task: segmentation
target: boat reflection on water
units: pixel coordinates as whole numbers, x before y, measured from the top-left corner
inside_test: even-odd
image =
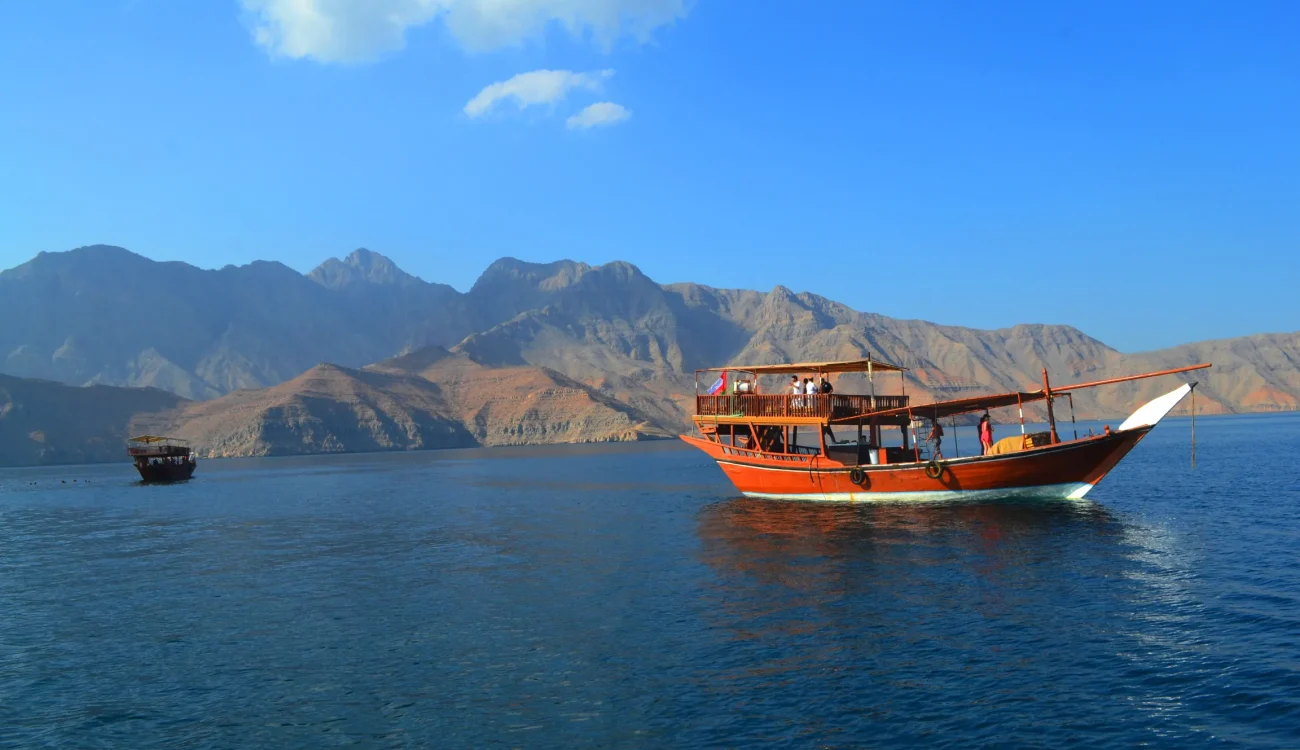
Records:
[[[1027,541],[1037,539],[1061,541],[1062,532],[1084,530],[1090,534],[1113,538],[1122,533],[1122,526],[1104,506],[1086,501],[1035,501],[977,504],[962,502],[945,503],[851,504],[751,499],[742,497],[709,505],[700,513],[699,532],[710,565],[748,569],[756,559],[773,563],[813,556],[831,561],[850,558],[859,560],[881,554],[928,557],[936,547],[952,546],[954,551],[988,556],[994,561],[1005,554],[1017,555]]]
[[[713,577],[696,604],[701,625],[716,641],[707,656],[717,671],[705,685],[706,697],[736,706],[738,726],[765,738],[832,737],[834,745],[929,746],[956,731],[975,746],[1024,745],[1005,733],[1032,714],[1045,746],[1066,744],[1094,726],[1110,728],[1126,723],[1135,736],[1160,725],[1183,726],[1189,705],[1167,675],[1185,675],[1187,690],[1210,689],[1230,663],[1206,658],[1205,601],[1194,589],[1200,563],[1177,533],[1086,501],[977,504],[836,504],[736,499],[710,504],[697,514],[698,554]],[[1198,717],[1214,713],[1207,699]],[[792,701],[804,709],[790,720]]]
[[[719,578],[717,613],[749,635],[765,624],[804,630],[833,625],[847,616],[855,621],[846,628],[855,632],[870,623],[888,631],[908,627],[919,620],[938,620],[960,610],[985,617],[1000,617],[1030,598],[1043,598],[1036,606],[1052,607],[1051,597],[1081,575],[1105,580],[1127,566],[1124,525],[1102,506],[1085,501],[913,504],[827,504],[739,498],[708,505],[697,519],[701,558]]]

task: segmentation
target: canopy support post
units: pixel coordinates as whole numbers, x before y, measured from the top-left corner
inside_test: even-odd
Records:
[[[1069,400],[1071,415],[1071,420],[1074,437],[1074,440],[1078,440],[1077,429],[1077,424],[1075,420],[1075,415],[1073,403],[1072,393],[1066,393]]]
[[[916,438],[914,425],[915,419],[911,410],[909,408],[908,415],[908,424],[904,431],[906,437],[907,431],[911,430],[912,443],[916,462],[920,463],[919,444]]]
[[[1052,444],[1060,442],[1058,438],[1053,408],[1053,401],[1046,367],[1042,368],[1044,391],[1046,399],[1051,440]]]
[[[1023,405],[1020,393],[1017,393],[1017,401],[1021,434],[1023,436],[1026,434],[1023,410]]]

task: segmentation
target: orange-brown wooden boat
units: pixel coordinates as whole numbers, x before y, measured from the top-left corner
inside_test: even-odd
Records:
[[[145,435],[129,439],[128,452],[144,483],[164,483],[184,481],[192,477],[197,465],[196,454],[186,441],[176,438],[149,435]]]
[[[695,422],[701,436],[680,436],[712,457],[743,495],[760,498],[847,501],[1025,497],[1082,498],[1138,444],[1197,384],[1188,382],[1139,408],[1115,430],[1064,440],[1058,435],[1053,402],[1080,389],[1210,368],[1205,364],[1052,388],[1045,371],[1043,389],[912,405],[906,395],[875,395],[875,374],[885,372],[905,373],[905,367],[868,359],[852,361],[729,367],[698,371]],[[941,443],[919,439],[917,429],[961,415],[1009,407],[1018,408],[1022,434],[1002,439],[978,456],[946,458],[940,452]],[[796,392],[758,394],[759,377],[810,374],[823,381],[832,373],[865,372],[873,392],[866,395]],[[1024,404],[1046,402],[1049,430],[1037,433],[1024,433]],[[722,372],[707,394],[698,393],[699,374]],[[897,431],[897,445],[885,445],[883,434]]]

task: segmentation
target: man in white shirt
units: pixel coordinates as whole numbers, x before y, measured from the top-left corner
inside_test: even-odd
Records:
[[[805,379],[806,394],[810,395],[814,395],[818,393],[818,387],[815,380],[811,378]]]
[[[805,390],[799,380],[797,375],[792,375],[791,378],[789,391],[792,396],[801,396]],[[802,398],[793,398],[791,402],[793,406],[802,406]]]

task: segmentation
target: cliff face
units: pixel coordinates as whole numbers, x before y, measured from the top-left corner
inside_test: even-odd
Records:
[[[114,391],[92,391],[154,416],[171,408],[181,415],[161,422],[202,440],[220,455],[641,438],[688,429],[697,367],[873,357],[908,366],[906,389],[918,401],[1040,387],[1044,366],[1057,385],[1209,361],[1215,369],[1199,374],[1198,408],[1220,412],[1300,409],[1300,333],[1264,334],[1125,356],[1070,326],[1029,324],[996,330],[980,330],[860,312],[816,295],[778,287],[768,292],[714,289],[692,283],[659,285],[627,262],[593,266],[572,261],[538,264],[507,258],[492,263],[467,294],[408,275],[381,255],[363,250],[325,263],[306,276],[273,262],[205,271],[180,263],[158,263],[117,248],[98,246],[40,256],[0,275],[0,315],[24,324],[0,328],[0,371],[75,385],[150,386],[211,403],[152,405]],[[1167,390],[1168,380],[1104,388],[1075,397],[1079,416],[1124,416],[1139,401]],[[845,376],[840,391],[867,390],[861,376]],[[41,431],[42,412],[28,417],[31,430]],[[881,385],[896,393],[896,379]]]

